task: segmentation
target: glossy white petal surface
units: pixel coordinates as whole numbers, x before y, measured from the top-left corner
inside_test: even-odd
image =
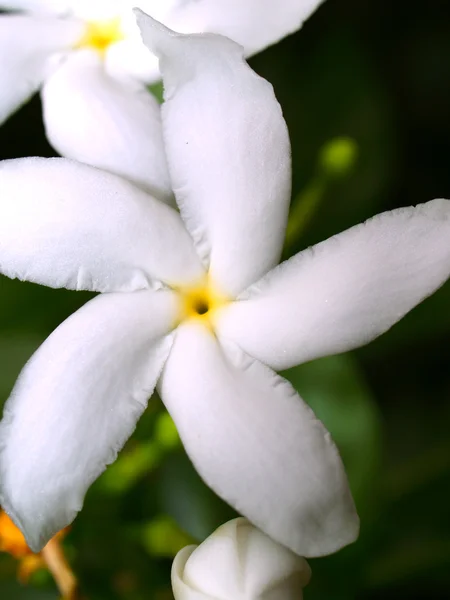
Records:
[[[190,283],[201,277],[202,270],[191,240],[177,212],[119,177],[82,164],[63,159],[30,158],[0,162],[0,272],[8,276],[56,287],[97,291],[129,291],[159,285],[159,281],[180,285]]]
[[[175,558],[172,569],[172,583],[175,600],[219,599],[223,600],[303,600],[302,588],[309,582],[311,571],[305,559],[296,555],[270,538],[243,518],[237,518],[223,525],[198,546],[190,546],[180,551]]]
[[[147,49],[139,35],[138,39],[126,39],[111,45],[105,56],[105,69],[110,76],[122,80],[128,78],[136,79],[143,82],[147,85],[160,81],[161,77],[159,69],[159,62],[156,56]]]
[[[271,85],[253,72],[242,58],[242,48],[220,36],[184,36],[175,34],[140,13],[139,21],[146,44],[159,55],[165,88],[165,102],[162,108],[164,137],[174,192],[183,217],[204,262],[210,264],[211,277],[226,294],[235,295],[266,272],[278,262],[282,246],[290,197],[291,172],[289,139],[285,123]]]
[[[171,330],[177,311],[177,302],[172,293],[143,291],[130,294],[107,294],[96,297],[68,319],[46,340],[24,368],[5,407],[0,429],[0,503],[24,533],[31,548],[36,552],[55,534],[73,520],[82,506],[85,493],[91,484],[116,457],[117,453],[131,434],[151,395],[172,344]]]
[[[82,30],[81,24],[76,21],[68,20],[61,21],[51,17],[33,17],[14,15],[0,15],[0,124],[34,94],[54,66],[51,59],[58,53],[70,49],[71,45],[76,42]]]
[[[216,323],[220,334],[237,342],[243,350],[276,369],[284,369],[323,356],[347,351],[367,343],[386,331],[415,306],[441,286],[450,277],[450,200],[435,200],[424,204],[383,213],[295,256],[281,265],[242,295],[242,300],[224,309]]]
[[[163,22],[174,30],[186,33],[209,32],[221,34],[239,43],[244,47],[246,55],[254,54],[299,29],[303,23],[317,8],[324,0],[188,0],[176,4],[168,14]],[[149,8],[148,13],[156,17]]]
[[[132,8],[147,4],[147,10],[153,17],[163,21],[171,9],[171,4],[177,4],[179,0],[164,0],[157,2],[153,0],[141,1],[137,0],[121,0],[115,3],[110,0],[104,0],[105,9],[111,11],[111,15],[120,14],[122,31],[124,32],[124,39],[113,44],[109,47],[105,55],[105,69],[111,76],[120,78],[129,77],[145,82],[147,85],[160,81],[159,60],[143,43],[138,25]],[[93,10],[94,6],[90,0],[85,0],[85,8],[83,12],[88,13]],[[81,8],[78,0],[75,0],[77,11]],[[118,4],[122,5],[119,11]]]
[[[172,195],[162,136],[160,106],[144,85],[136,81],[114,79],[107,74],[101,56],[93,50],[74,51],[65,63],[47,80],[42,91],[44,115],[47,137],[56,150],[63,156],[101,168],[125,177],[160,199],[171,202]]]
[[[187,452],[200,475],[215,492],[272,538],[300,555],[313,556],[330,553],[355,540],[358,532],[358,521],[339,454],[329,434],[288,382],[277,375],[269,368],[245,355],[234,345],[220,345],[212,333],[200,324],[189,322],[178,328],[173,346],[162,375],[160,386],[160,396],[173,417]]]

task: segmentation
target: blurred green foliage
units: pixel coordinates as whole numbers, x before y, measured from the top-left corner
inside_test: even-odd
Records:
[[[381,211],[450,194],[450,2],[328,0],[302,31],[252,59],[252,67],[273,83],[287,121],[292,141],[294,177],[292,210],[285,257]],[[284,373],[329,429],[342,452],[362,522],[359,542],[333,556],[312,560],[313,578],[304,595],[309,600],[433,599],[450,597],[450,445],[448,434],[450,423],[450,288],[448,284],[384,336],[353,355],[325,358]],[[115,464],[93,485],[65,545],[88,600],[163,600],[170,597],[170,558],[183,545],[201,540],[234,513],[201,482],[186,456],[170,419],[156,395]],[[55,290],[0,278],[0,403],[7,397],[20,370],[33,351],[57,325],[92,296],[88,294]],[[52,154],[43,134],[38,97],[0,128],[0,151],[3,157]],[[0,554],[0,598],[7,600],[52,600],[59,597],[49,576],[37,577],[27,589],[15,582],[16,565],[10,557]]]
[[[285,248],[285,255],[289,255],[291,247],[295,245],[305,232],[324,198],[330,185],[337,178],[348,176],[355,166],[358,154],[358,145],[351,137],[338,137],[330,140],[320,149],[315,172],[311,180],[293,199],[291,205],[289,219],[286,231]]]

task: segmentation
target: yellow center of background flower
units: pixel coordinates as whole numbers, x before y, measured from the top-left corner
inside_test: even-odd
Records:
[[[105,53],[109,46],[124,39],[125,37],[122,26],[121,18],[117,17],[110,20],[87,22],[85,31],[83,36],[77,45],[78,48],[87,48],[94,49],[102,55]]]

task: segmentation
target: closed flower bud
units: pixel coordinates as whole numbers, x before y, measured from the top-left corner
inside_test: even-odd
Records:
[[[172,583],[175,600],[303,600],[302,588],[309,582],[311,572],[307,561],[275,542],[243,518],[237,518],[221,526],[199,546],[189,546],[180,551],[174,561],[172,569]]]

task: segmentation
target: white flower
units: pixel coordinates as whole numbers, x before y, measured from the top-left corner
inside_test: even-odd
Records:
[[[175,600],[274,600],[302,600],[303,596],[302,589],[308,584],[311,574],[310,567],[304,558],[298,556],[275,542],[243,518],[237,518],[221,526],[199,546],[189,546],[180,551],[175,558],[172,569],[172,584]]]
[[[160,128],[160,109],[156,99],[146,90],[146,85],[160,78],[157,58],[143,45],[132,11],[132,6],[139,6],[169,26],[184,32],[211,31],[229,36],[245,46],[247,54],[255,53],[298,29],[323,0],[149,0],[0,0],[0,7],[26,12],[0,16],[0,123],[41,87],[46,133],[53,147],[62,155],[124,176],[168,203],[173,201]]]
[[[213,35],[179,35],[141,16],[145,39],[160,56],[167,96],[162,115],[166,151],[180,213],[117,176],[65,159],[26,159],[4,162],[0,168],[0,270],[7,275],[51,286],[102,292],[57,328],[26,365],[8,401],[0,431],[0,501],[36,550],[77,515],[88,487],[113,459],[133,430],[157,382],[162,399],[174,419],[185,448],[202,478],[223,498],[267,534],[303,557],[329,553],[357,538],[358,523],[341,460],[329,434],[288,382],[274,372],[325,354],[350,350],[381,334],[448,278],[450,269],[450,201],[436,200],[420,206],[386,213],[299,254],[275,269],[281,253],[290,197],[290,149],[286,126],[270,85],[255,74],[242,59],[242,49],[228,39]]]

